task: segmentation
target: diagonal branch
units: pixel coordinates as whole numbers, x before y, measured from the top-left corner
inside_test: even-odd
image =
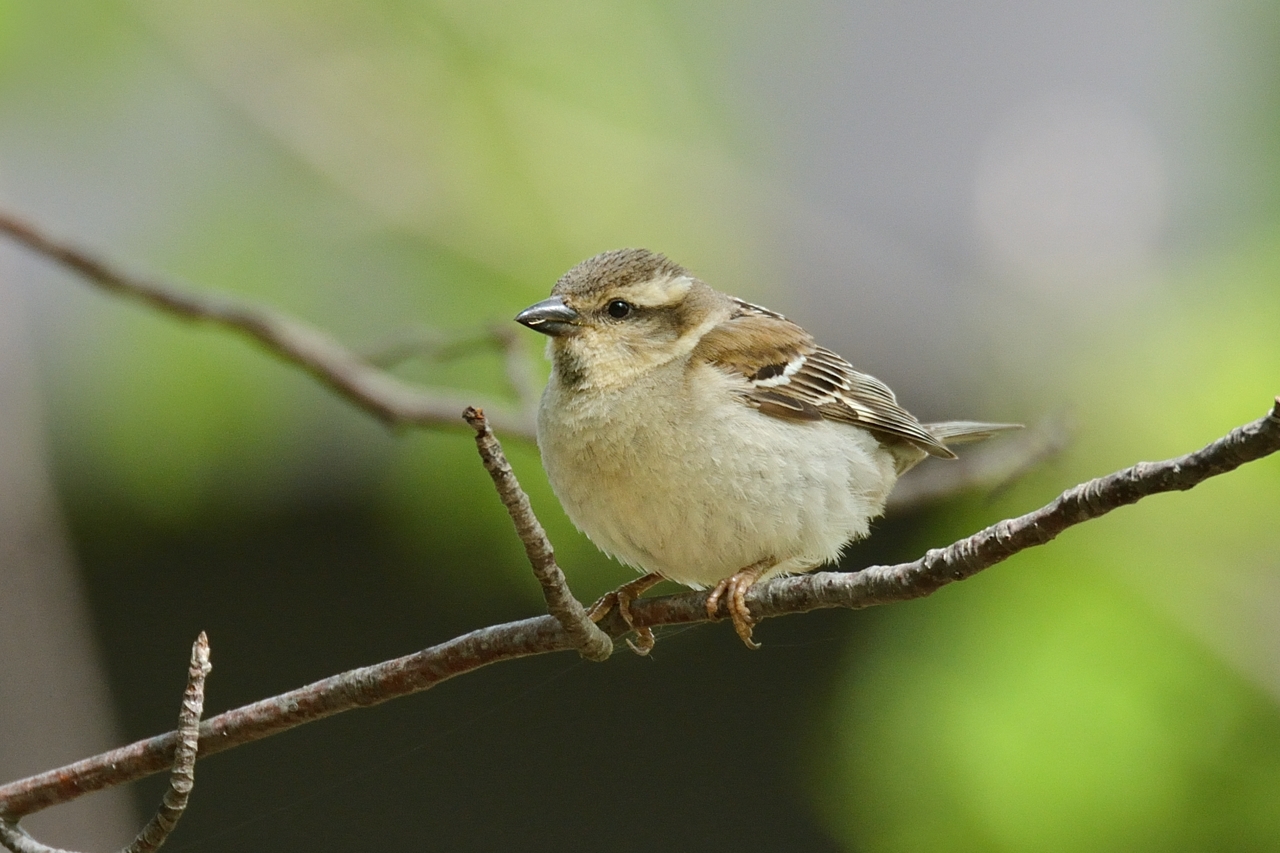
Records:
[[[1157,493],[1188,490],[1209,478],[1280,451],[1280,396],[1268,415],[1234,430],[1198,451],[1159,462],[1144,462],[1068,489],[1046,506],[1016,518],[1006,519],[943,548],[930,550],[923,557],[908,563],[870,567],[854,573],[825,572],[777,579],[756,589],[748,597],[752,614],[762,618],[836,607],[857,609],[923,597],[950,583],[966,579],[1029,548],[1049,543],[1065,530]],[[638,611],[637,624],[672,624],[701,621],[706,615],[689,612],[691,607],[676,596],[653,600],[655,606]]]
[[[79,248],[53,238],[19,218],[0,212],[0,231],[39,254],[73,270],[101,288],[144,303],[164,313],[192,321],[211,323],[247,336],[277,356],[302,368],[354,404],[387,423],[426,426],[453,426],[466,403],[456,392],[421,389],[394,377],[316,328],[269,308],[233,298],[187,292],[167,284],[131,276]],[[486,403],[499,430],[533,441],[532,409]]]
[[[201,632],[193,646],[187,681],[180,710],[169,786],[157,811],[135,838],[121,853],[153,853],[161,847],[176,826],[186,807],[194,782],[194,772],[204,700],[204,682],[211,669],[209,644],[205,633]],[[40,843],[19,826],[16,819],[3,815],[0,819],[0,843],[15,853],[70,853]]]
[[[476,444],[486,471],[490,474],[500,498],[511,517],[537,579],[542,587],[550,614],[556,618],[584,658],[595,661],[607,661],[613,650],[612,640],[588,617],[585,609],[569,590],[564,574],[556,562],[553,549],[544,529],[534,514],[529,502],[488,423],[482,410],[468,406],[462,417],[476,431]]]
[[[834,607],[855,609],[925,597],[946,584],[969,577],[1025,549],[1047,543],[1064,530],[1156,493],[1189,489],[1207,479],[1280,451],[1280,401],[1278,397],[1270,413],[1187,455],[1155,463],[1142,463],[1069,489],[1043,508],[999,523],[909,563],[868,568],[855,573],[821,572],[773,580],[753,587],[746,596],[753,615],[764,618]],[[200,750],[203,757],[341,712],[425,690],[448,679],[500,661],[578,648],[555,617],[544,616],[480,629],[417,653],[345,673],[218,715],[200,725]],[[178,735],[170,732],[0,787],[0,817],[9,821],[91,791],[132,781],[162,770],[170,761]],[[634,601],[631,606],[634,625],[651,627],[706,621],[705,591]],[[610,636],[619,637],[629,629],[615,610],[600,625]]]

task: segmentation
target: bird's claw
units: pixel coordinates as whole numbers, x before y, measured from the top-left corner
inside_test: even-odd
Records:
[[[646,657],[657,643],[652,629],[646,626],[635,626],[630,606],[632,601],[661,580],[657,574],[649,574],[622,586],[603,596],[591,605],[587,612],[588,618],[597,623],[616,607],[622,620],[636,635],[636,642],[628,638],[626,642],[635,654]]]
[[[745,602],[746,593],[756,582],[769,564],[757,564],[744,569],[721,581],[711,590],[706,602],[706,611],[710,619],[718,619],[721,600],[724,599],[724,604],[736,632],[745,645],[751,649],[759,649],[761,644],[755,642],[752,637],[755,620]]]

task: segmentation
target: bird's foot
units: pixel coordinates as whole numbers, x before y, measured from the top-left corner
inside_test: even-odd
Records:
[[[649,573],[603,596],[591,605],[587,612],[588,617],[594,622],[599,622],[616,606],[622,619],[636,635],[636,643],[627,638],[627,645],[638,655],[644,656],[649,654],[656,642],[652,629],[634,624],[630,608],[631,602],[663,579],[659,574]]]
[[[724,600],[726,610],[733,623],[736,632],[745,645],[751,649],[757,649],[761,646],[752,639],[753,628],[755,621],[745,603],[745,594],[767,571],[775,565],[775,560],[766,560],[744,568],[728,578],[720,581],[711,591],[706,602],[706,610],[709,618],[718,620],[720,601]]]

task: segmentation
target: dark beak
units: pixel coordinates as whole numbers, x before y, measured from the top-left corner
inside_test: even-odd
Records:
[[[555,337],[571,333],[576,328],[580,315],[573,309],[566,305],[559,296],[553,296],[527,308],[515,317],[516,321],[536,331]]]

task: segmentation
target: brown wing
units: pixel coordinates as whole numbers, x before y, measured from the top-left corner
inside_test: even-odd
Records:
[[[908,441],[934,456],[954,459],[954,454],[898,404],[892,391],[878,379],[858,371],[837,354],[817,345],[809,333],[775,312],[735,299],[735,314],[704,337],[693,355],[744,377],[750,385],[743,401],[770,416],[794,420],[830,420],[844,422]]]

